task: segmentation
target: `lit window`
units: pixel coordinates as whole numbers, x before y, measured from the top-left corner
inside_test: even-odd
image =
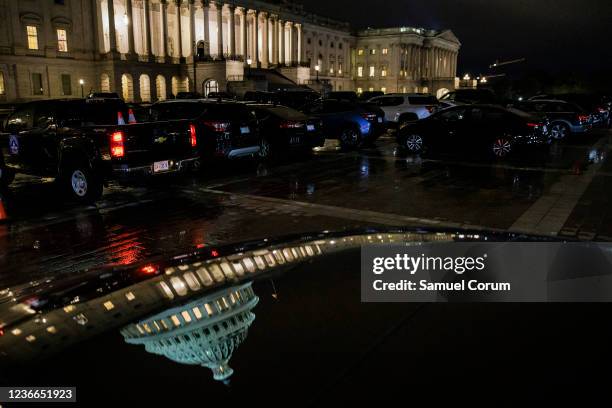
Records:
[[[363,77],[363,67],[359,66],[357,70],[358,74],[358,77]]]
[[[359,49],[358,51],[358,55],[360,56],[364,55],[364,51],[363,49]]]
[[[60,52],[68,52],[68,50],[67,33],[65,29],[57,29],[58,50]]]
[[[50,327],[46,327],[48,328],[46,329],[48,333],[52,334],[56,334],[57,332],[57,330],[55,326],[48,326]]]
[[[370,66],[369,69],[369,75],[370,77],[374,77],[376,71],[374,66]]]
[[[192,320],[191,316],[189,315],[188,311],[183,311],[181,314],[183,318],[186,323],[190,323]]]
[[[37,27],[35,26],[27,26],[26,29],[27,29],[28,49],[33,50],[37,50],[39,49],[38,42],[38,38]]]
[[[15,329],[10,332],[15,336],[17,336],[21,335],[22,331],[19,329]]]
[[[5,91],[4,76],[3,72],[0,72],[0,95],[5,95]]]
[[[131,292],[129,292],[125,294],[126,299],[129,301],[133,301],[135,299],[135,295]]]
[[[381,91],[384,93],[386,93],[387,89],[386,87],[381,87]]]
[[[364,93],[363,92],[363,88],[359,87],[357,89],[357,93],[360,94]]]
[[[383,66],[381,69],[381,75],[382,77],[386,77],[387,75],[387,68]]]
[[[30,335],[26,337],[26,340],[29,342],[33,342],[37,339],[36,338],[34,335]]]
[[[385,55],[389,54],[388,53],[388,48],[383,48],[382,50],[382,54]]]
[[[371,55],[376,55],[376,49],[371,49],[370,52]]]
[[[103,304],[103,305],[107,311],[113,310],[115,306],[114,305],[111,301],[108,301]]]
[[[329,69],[329,73],[332,74],[334,74],[334,68],[333,64],[332,64]]]
[[[194,307],[192,310],[194,314],[194,315],[198,320],[202,318],[203,316],[199,308],[198,307]]]
[[[171,318],[171,320],[176,327],[179,327],[181,325],[180,321],[177,316],[178,315],[172,315]]]
[[[70,313],[74,311],[75,310],[75,306],[73,305],[69,305],[65,307],[64,308],[65,313]]]
[[[214,314],[214,310],[213,309],[209,303],[206,303],[205,306],[206,311],[209,316],[212,316]]]
[[[372,87],[370,87],[368,88],[369,92],[373,92],[374,90],[374,88]]]
[[[343,66],[342,63],[339,63],[338,68],[338,74],[341,75],[342,75],[343,70]]]

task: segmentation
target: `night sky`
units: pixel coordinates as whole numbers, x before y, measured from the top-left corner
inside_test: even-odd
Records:
[[[462,42],[458,73],[487,73],[488,66],[497,59],[503,60],[525,57],[528,61],[519,68],[524,71],[541,69],[553,72],[573,72],[585,74],[593,71],[612,70],[612,0],[386,0],[304,0],[303,3],[308,10],[350,22],[356,27],[417,26],[428,28],[450,28]]]

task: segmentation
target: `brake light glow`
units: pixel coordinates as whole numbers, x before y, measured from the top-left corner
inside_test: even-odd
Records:
[[[542,126],[542,124],[538,123],[527,123],[528,128],[529,127],[536,128]]]
[[[217,121],[203,121],[204,125],[212,129],[213,131],[218,132],[224,132],[228,131],[230,127],[230,123],[229,122]]]
[[[196,128],[194,124],[190,124],[189,130],[190,132],[190,142],[192,147],[196,147],[197,145],[197,137]]]
[[[365,120],[372,121],[376,120],[377,115],[374,113],[362,113],[361,115]]]
[[[283,121],[285,122],[281,122],[280,127],[282,129],[297,129],[303,127],[303,123],[302,122],[290,121]]]
[[[110,153],[113,158],[120,158],[125,156],[124,139],[124,135],[122,131],[118,131],[111,134],[110,139]]]

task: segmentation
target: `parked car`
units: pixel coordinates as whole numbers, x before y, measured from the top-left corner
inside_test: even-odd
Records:
[[[540,95],[530,98],[529,101],[556,100],[560,100],[577,105],[591,115],[593,126],[610,127],[612,119],[611,110],[612,112],[612,99],[604,95],[586,94],[558,94],[556,95]]]
[[[360,99],[359,98],[356,92],[350,91],[332,91],[334,92],[330,92],[326,95],[326,99],[344,100],[345,101],[352,102],[356,102]]]
[[[14,103],[10,103],[6,104],[0,104],[0,131],[4,130],[3,129],[4,123],[7,117],[20,106],[20,104]]]
[[[202,97],[200,93],[196,92],[178,92],[175,98],[176,99],[198,99]]]
[[[225,101],[220,102],[212,99],[196,99],[194,100],[178,100],[158,102],[151,107],[151,119],[155,121],[165,121],[188,120],[194,123],[197,136],[197,143],[202,159],[208,161],[212,159],[232,159],[242,157],[253,157],[259,154],[262,141],[258,129],[257,120],[244,103]]]
[[[95,92],[90,94],[86,97],[89,99],[112,99],[119,100],[123,99],[118,95],[120,94],[113,92]]]
[[[205,97],[209,99],[226,100],[236,100],[236,96],[228,92],[211,92]],[[186,99],[199,99],[197,98],[183,98]]]
[[[385,95],[385,93],[381,91],[366,91],[359,94],[359,100],[363,101],[367,101],[375,97],[381,96]]]
[[[247,91],[244,95],[243,100],[248,102],[259,103],[273,103],[277,102],[276,93],[267,91]]]
[[[398,132],[397,139],[398,145],[412,153],[418,153],[423,151],[460,152],[472,151],[490,156],[502,158],[524,147],[538,147],[545,146],[548,142],[548,127],[546,122],[541,119],[520,111],[507,109],[494,105],[469,105],[449,108],[438,112],[423,120],[407,125]]]
[[[592,124],[591,115],[578,105],[558,100],[546,100],[532,100],[515,103],[512,107],[531,114],[546,118],[550,121],[551,130],[551,137],[555,139],[563,139],[567,137],[571,134],[584,133],[588,131],[592,128]]]
[[[293,90],[281,91],[275,92],[275,102],[280,105],[287,106],[296,109],[300,110],[305,106],[321,98],[321,95],[315,91],[299,89],[300,90]]]
[[[260,153],[260,157],[265,157],[276,156],[280,153],[290,151],[311,152],[314,147],[323,146],[325,141],[322,131],[322,126],[321,121],[308,116],[298,111],[288,107],[270,104],[247,104],[248,107],[258,120],[260,133],[263,137]]]
[[[377,138],[385,132],[385,127],[384,112],[377,108],[372,108],[362,105],[343,101],[331,100],[320,100],[304,107],[302,111],[308,115],[316,117],[322,121],[323,131],[327,139],[338,139],[344,148],[354,148],[373,143]]]
[[[384,112],[388,126],[393,128],[398,129],[410,122],[414,121],[414,113],[418,119],[423,119],[435,112],[438,106],[438,101],[436,97],[428,94],[389,94],[370,99],[369,102],[378,105]]]
[[[503,102],[491,89],[458,89],[457,90],[449,92],[444,95],[440,98],[440,102],[454,106],[470,104],[502,104]]]
[[[93,202],[101,196],[104,182],[111,178],[126,178],[132,175],[148,175],[178,171],[197,166],[198,158],[194,126],[187,121],[157,123],[125,124],[125,118],[133,115],[123,101],[115,99],[74,99],[70,100],[45,100],[24,104],[7,118],[4,133],[0,134],[0,142],[4,174],[10,175],[4,180],[9,183],[15,173],[23,173],[46,177],[54,177],[73,198],[82,202]]]

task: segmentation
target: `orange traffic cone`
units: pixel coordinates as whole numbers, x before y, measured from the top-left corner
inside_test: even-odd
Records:
[[[0,193],[0,223],[2,223],[8,221],[8,215],[5,208],[3,201],[2,195]]]

